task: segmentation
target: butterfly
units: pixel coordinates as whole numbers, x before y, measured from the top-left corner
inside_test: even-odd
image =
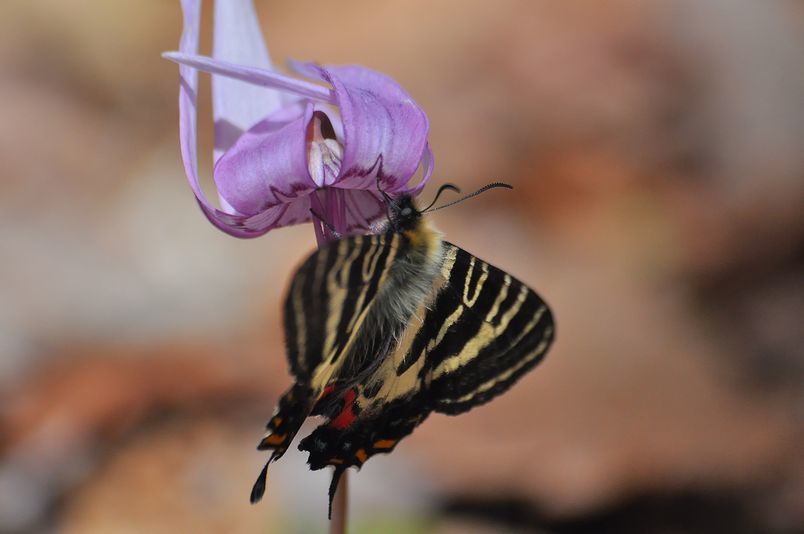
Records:
[[[434,411],[451,415],[463,413],[503,393],[543,358],[554,338],[554,323],[550,309],[536,293],[514,277],[441,238],[423,214],[436,202],[420,212],[408,194],[393,199],[383,193],[388,211],[387,229],[377,234],[342,237],[311,254],[292,277],[284,305],[284,328],[288,362],[295,382],[280,399],[257,449],[273,451],[252,488],[251,503],[259,501],[264,494],[268,466],[284,455],[307,416],[322,416],[325,421],[299,443],[298,449],[309,453],[308,464],[312,470],[335,467],[329,491],[329,511],[340,479],[348,467],[360,467],[374,454],[390,452]],[[460,200],[464,200],[492,187],[511,187],[506,184],[492,184]]]

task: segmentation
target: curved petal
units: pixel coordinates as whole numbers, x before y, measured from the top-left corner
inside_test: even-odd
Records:
[[[434,156],[429,143],[426,143],[421,163],[423,171],[422,178],[418,184],[411,188],[405,191],[401,191],[416,197],[422,190],[432,175],[434,168]]]
[[[425,114],[398,84],[386,76],[361,66],[325,67],[301,67],[302,72],[312,73],[317,70],[321,78],[333,86],[343,125],[344,137],[342,141],[344,148],[343,162],[339,179],[333,186],[348,189],[375,189],[378,176],[384,190],[395,192],[405,190],[408,182],[416,171],[424,155],[429,125]]]
[[[300,96],[329,103],[335,103],[336,101],[333,91],[320,85],[303,80],[296,79],[273,71],[260,68],[240,65],[226,61],[218,60],[192,52],[181,50],[177,52],[162,52],[162,57],[171,61],[206,72],[244,81],[250,84],[277,89],[290,92]]]
[[[180,144],[185,173],[201,209],[213,225],[225,232],[237,237],[256,237],[263,234],[273,227],[291,209],[290,205],[279,206],[251,216],[226,213],[214,207],[207,198],[202,190],[198,179],[197,158],[197,96],[198,78],[197,71],[190,66],[180,65],[179,113],[180,117]],[[201,0],[182,0],[184,23],[179,49],[185,54],[195,54],[198,50]]]
[[[386,208],[382,198],[378,192],[370,190],[341,190],[333,188],[332,191],[339,191],[343,193],[345,197],[344,201],[345,223],[344,234],[360,233],[364,233],[373,231],[373,223],[383,217],[387,216]]]
[[[337,188],[322,188],[309,195],[312,207],[325,221],[327,225],[320,225],[314,220],[317,238],[320,244],[334,240],[340,235],[374,232],[373,222],[386,215],[385,205],[379,193],[371,190],[349,190]],[[336,233],[332,233],[328,227],[332,227]]]
[[[221,230],[233,236],[241,238],[251,238],[258,237],[275,228],[311,221],[309,196],[304,196],[289,202],[269,207],[262,211],[250,216],[228,214],[204,205],[199,198],[199,204],[202,210],[212,224]]]
[[[212,101],[215,126],[215,161],[233,144],[242,132],[249,128],[262,118],[278,109],[282,104],[281,93],[274,89],[260,87],[220,75],[212,75]],[[271,63],[254,8],[252,0],[216,0],[214,13],[213,58],[270,70]]]
[[[316,186],[309,174],[308,165],[306,131],[311,120],[314,108],[312,104],[308,104],[302,113],[292,120],[287,121],[287,109],[282,109],[278,113],[259,122],[240,136],[236,143],[218,161],[214,169],[214,179],[221,197],[239,213],[247,215],[254,215],[270,207],[289,203],[314,191]],[[280,226],[285,223],[276,221]]]

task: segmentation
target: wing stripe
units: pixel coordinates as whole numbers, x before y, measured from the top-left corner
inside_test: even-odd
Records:
[[[383,242],[377,240],[375,236],[371,241],[370,246],[368,250],[363,257],[361,262],[359,257],[353,265],[352,269],[360,268],[360,275],[362,282],[366,283],[356,297],[355,304],[355,310],[360,310],[364,307],[364,303],[370,300],[374,295],[368,296],[369,291],[369,287],[375,274],[372,264],[376,265],[376,261],[379,257],[385,247]],[[359,314],[353,313],[349,319],[346,327],[350,332],[354,327]]]
[[[433,371],[433,378],[437,379],[444,374],[454,371],[479,355],[481,351],[496,341],[499,336],[503,335],[512,319],[519,313],[530,291],[524,286],[520,286],[516,300],[513,304],[501,317],[501,324],[496,327],[486,322],[481,323],[477,333],[467,340],[459,352],[453,356],[444,359]],[[510,344],[515,345],[516,341]]]
[[[433,380],[431,386],[435,396],[439,398],[436,408],[449,413],[459,413],[488,400],[508,388],[528,370],[538,363],[552,340],[554,331],[551,312],[534,294],[530,292],[531,296],[505,330],[508,334],[500,335],[495,343],[489,344],[472,359]],[[516,332],[514,338],[509,335]]]
[[[442,290],[433,311],[433,320],[439,324],[447,318],[453,312],[455,307],[462,305],[471,310],[471,313],[462,313],[460,317],[460,328],[449,328],[441,341],[428,352],[428,367],[433,368],[439,367],[444,360],[461,353],[466,345],[472,343],[481,331],[489,326],[483,320],[491,310],[498,296],[500,284],[502,285],[504,273],[496,268],[488,270],[488,265],[484,261],[485,271],[485,278],[482,284],[478,284],[478,292],[470,299],[466,298],[452,290]],[[456,258],[455,265],[449,274],[449,283],[451,288],[465,288],[468,275],[462,267],[468,265],[472,256],[463,250],[459,250]],[[428,316],[425,321],[431,320]]]
[[[321,283],[322,276],[327,273],[338,256],[337,247],[331,246],[323,249],[318,253],[310,257],[300,268],[292,283],[285,304],[285,322],[287,351],[292,373],[298,377],[306,377],[321,360],[321,354],[316,347],[320,341],[311,338],[309,331],[316,331],[322,327],[316,320],[316,315],[310,313],[311,302],[307,296],[314,293],[319,294],[317,304],[326,306],[329,296],[326,291],[319,291],[316,287],[316,283]]]
[[[293,296],[296,290],[297,285],[301,279],[302,275],[297,275],[293,280],[289,289],[285,303],[284,316],[285,338],[287,355],[291,370],[294,375],[298,373],[302,364],[300,360],[300,349],[299,344],[304,342],[304,337],[299,335],[299,330],[304,330],[304,322],[299,322],[293,303]]]
[[[369,237],[356,236],[351,253],[338,272],[338,288],[333,287],[331,291],[339,297],[328,310],[329,324],[337,324],[336,328],[327,328],[327,331],[335,333],[335,339],[327,355],[332,364],[338,358],[351,332],[347,328],[355,315],[360,315],[360,310],[357,306],[358,295],[347,292],[342,288],[351,287],[358,287],[362,283],[361,264],[358,260],[372,248],[372,241]]]
[[[310,274],[307,269],[301,269],[294,281],[290,297],[287,301],[286,317],[293,316],[297,327],[297,333],[295,346],[296,350],[291,352],[295,352],[296,358],[293,366],[299,375],[307,374],[303,370],[308,368],[307,355],[307,330],[308,326],[305,321],[304,312],[304,300],[302,294],[303,288]],[[288,342],[290,342],[290,336],[288,336]]]
[[[506,273],[503,278],[503,283],[492,307],[486,316],[485,321],[495,325],[500,323],[498,317],[502,304],[508,295],[512,280],[510,276]]]
[[[463,298],[464,304],[471,307],[475,305],[479,297],[484,284],[488,277],[488,264],[481,260],[477,260],[481,264],[479,269],[474,268],[476,259],[473,255],[470,259],[469,272],[464,281]],[[471,297],[469,296],[471,292]]]
[[[501,373],[481,384],[474,390],[457,398],[444,398],[439,400],[440,405],[435,407],[440,410],[452,414],[456,414],[469,409],[488,400],[498,394],[506,390],[526,372],[539,363],[552,342],[553,336],[552,326],[546,329],[542,338],[533,338],[527,350],[514,350],[517,355],[516,363]],[[536,347],[531,346],[535,343]]]
[[[381,284],[385,282],[389,271],[386,267],[392,263],[397,251],[395,244],[396,236],[394,235],[392,239],[387,240],[385,235],[374,236],[375,244],[375,253],[366,255],[362,269],[362,279],[366,282],[359,298],[359,307],[362,307],[363,303],[372,301],[376,295],[377,291]],[[354,326],[354,320],[349,323],[350,331]]]

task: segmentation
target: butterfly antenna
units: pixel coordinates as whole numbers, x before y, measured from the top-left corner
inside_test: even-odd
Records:
[[[422,211],[436,211],[459,203],[476,196],[487,191],[491,189],[498,188],[513,189],[513,186],[509,184],[500,182],[493,182],[483,187],[478,190],[459,199],[448,203],[444,205],[434,208],[428,208]]]
[[[461,192],[459,188],[453,184],[448,183],[441,186],[438,190],[433,200],[427,207],[422,210],[422,213],[430,209],[437,201],[440,196],[444,191],[449,189],[458,193]]]

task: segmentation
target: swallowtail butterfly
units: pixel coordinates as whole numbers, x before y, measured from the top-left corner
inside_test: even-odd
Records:
[[[284,326],[288,361],[295,383],[281,398],[258,449],[273,451],[252,489],[251,502],[257,502],[264,495],[268,465],[284,455],[306,417],[322,416],[325,422],[299,443],[299,449],[309,453],[308,463],[313,471],[333,465],[334,473],[329,491],[330,507],[341,475],[348,467],[361,467],[372,455],[389,452],[433,411],[452,415],[462,413],[501,394],[543,358],[554,337],[554,322],[549,308],[536,293],[510,275],[441,238],[416,207],[410,195],[386,200],[390,217],[385,233],[344,237],[312,253],[293,276],[284,305]]]

